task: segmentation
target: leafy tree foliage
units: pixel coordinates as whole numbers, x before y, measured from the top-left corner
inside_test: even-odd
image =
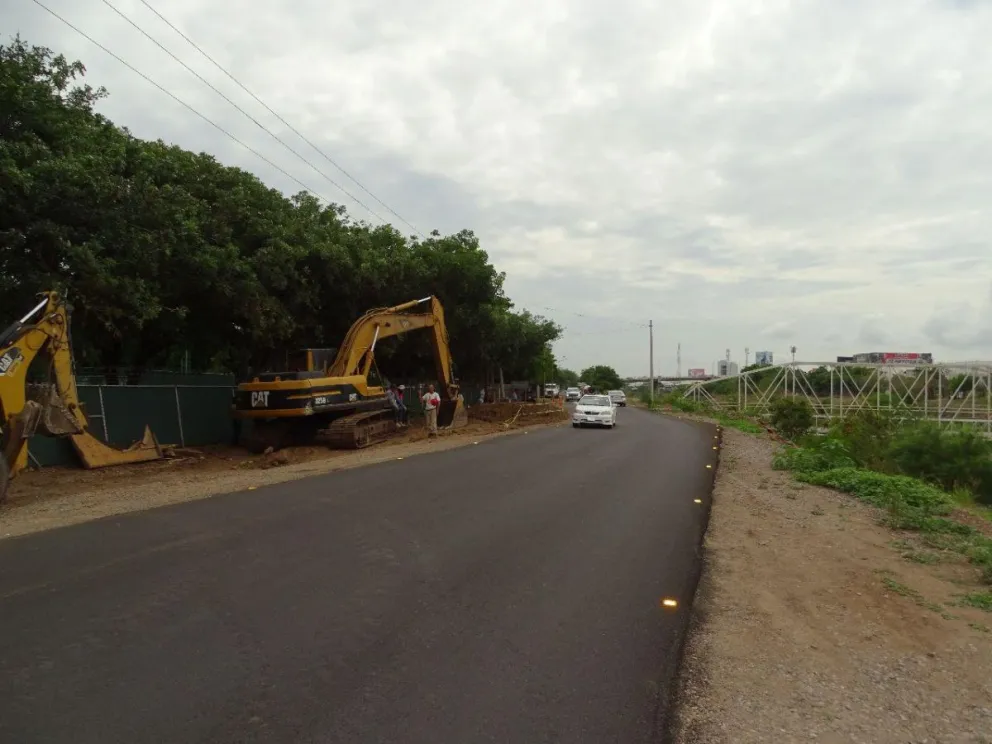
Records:
[[[619,389],[623,387],[623,381],[619,374],[612,367],[605,365],[597,365],[584,369],[581,373],[581,379],[597,391],[604,391],[614,389]]]
[[[19,38],[0,48],[0,312],[9,319],[21,315],[41,289],[56,288],[66,293],[74,307],[74,345],[80,364],[96,366],[171,366],[188,353],[197,367],[241,372],[279,364],[289,349],[338,345],[349,325],[366,310],[433,294],[444,303],[455,361],[461,378],[481,380],[502,367],[509,379],[531,374],[547,362],[550,345],[562,332],[553,321],[515,310],[503,290],[504,275],[496,271],[472,231],[409,240],[390,226],[376,227],[351,219],[340,205],[324,205],[306,192],[288,198],[243,170],[225,166],[209,155],[136,138],[93,110],[107,92],[81,83],[85,67],[41,47],[30,46]],[[392,375],[419,374],[433,368],[425,336],[412,334],[382,343],[377,354],[379,364]]]
[[[789,439],[795,441],[806,435],[812,429],[815,424],[814,410],[808,401],[799,397],[791,397],[776,399],[771,407],[771,422],[777,431]]]
[[[576,387],[580,377],[575,371],[564,368],[558,368],[556,372],[556,380],[562,388]]]

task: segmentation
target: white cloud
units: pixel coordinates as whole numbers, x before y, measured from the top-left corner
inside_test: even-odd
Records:
[[[773,349],[783,359],[794,342],[801,357],[826,359],[881,342],[900,351],[931,351],[943,358],[992,358],[986,300],[992,259],[989,203],[992,196],[992,5],[958,0],[705,0],[588,2],[497,0],[482,5],[433,0],[416,3],[274,2],[149,1],[398,212],[424,230],[473,228],[508,279],[508,289],[518,304],[551,314],[570,328],[559,349],[575,367],[604,361],[632,374],[647,369],[646,335],[632,324],[655,319],[659,369],[674,371],[676,341],[682,341],[683,367],[709,367],[726,349]],[[87,62],[91,80],[112,90],[102,111],[140,136],[165,138],[252,170],[274,185],[292,192],[299,187],[216,132],[33,5],[27,2],[8,14],[7,30]],[[322,194],[352,203],[192,77],[98,0],[46,0],[60,13]],[[110,0],[380,214],[389,214],[312,153],[135,0]]]

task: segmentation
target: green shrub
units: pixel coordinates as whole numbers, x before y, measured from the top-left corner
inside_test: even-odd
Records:
[[[705,410],[705,406],[692,399],[676,394],[665,400],[673,409],[688,413],[697,413]]]
[[[903,423],[896,411],[882,411],[870,409],[861,409],[833,422],[830,431],[830,436],[843,442],[853,460],[860,466],[883,472],[889,470],[887,455],[891,441]]]
[[[774,401],[770,408],[770,420],[774,428],[781,434],[787,438],[794,441],[806,435],[813,427],[815,423],[814,411],[807,400],[799,398],[787,398],[783,397]]]
[[[917,529],[924,528],[933,517],[950,513],[954,506],[952,498],[941,490],[908,476],[892,475],[850,467],[814,472],[796,472],[796,478],[814,485],[824,486],[850,494],[867,503],[890,509],[895,515],[908,520],[916,520],[920,525]],[[938,524],[929,524],[938,532]]]
[[[936,485],[947,491],[964,489],[973,493],[979,502],[992,504],[992,443],[981,434],[971,429],[945,430],[933,422],[920,422],[897,431],[891,439],[887,455],[887,459],[891,467],[898,472],[916,477]]]
[[[856,464],[841,441],[827,437],[813,441],[802,447],[788,447],[779,452],[773,460],[773,467],[778,470],[786,470],[798,472],[820,472],[840,468],[853,468]]]

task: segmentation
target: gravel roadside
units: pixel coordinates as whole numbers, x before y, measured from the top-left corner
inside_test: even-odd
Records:
[[[797,483],[787,474],[770,469],[776,444],[768,439],[726,429],[705,548],[705,564],[682,666],[674,741],[683,744],[772,742],[957,743],[992,743],[992,614],[958,604],[961,594],[979,589],[974,569],[948,554],[931,566],[910,561],[912,537],[879,526],[879,512],[839,493]]]

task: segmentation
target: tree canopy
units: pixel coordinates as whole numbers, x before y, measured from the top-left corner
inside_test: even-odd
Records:
[[[64,292],[73,306],[74,350],[81,364],[91,366],[174,367],[187,354],[196,368],[244,372],[274,364],[293,348],[338,346],[350,324],[367,310],[433,294],[444,304],[458,375],[464,379],[488,379],[500,366],[509,380],[546,370],[551,345],[562,329],[549,319],[515,310],[503,287],[504,280],[471,230],[443,236],[434,230],[426,239],[406,237],[391,226],[375,226],[350,218],[343,206],[323,203],[306,192],[287,197],[244,170],[223,165],[210,155],[137,138],[94,110],[107,91],[83,83],[84,65],[16,38],[0,50],[0,312],[12,321],[32,305],[37,292],[52,288]],[[377,347],[378,364],[391,375],[420,374],[433,368],[426,338],[411,333]]]
[[[585,369],[581,373],[581,377],[582,381],[589,385],[594,389],[598,391],[604,391],[614,389],[619,389],[623,387],[623,381],[619,374],[612,367],[605,365],[596,365]]]

